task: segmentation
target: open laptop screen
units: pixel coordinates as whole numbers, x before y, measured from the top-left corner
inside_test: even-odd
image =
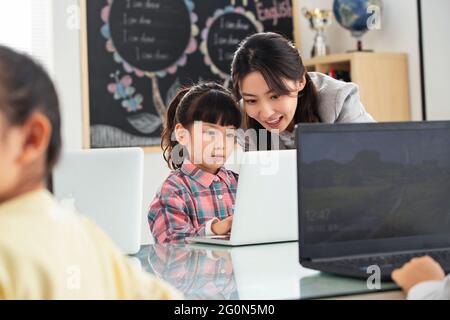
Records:
[[[301,234],[302,241],[307,245],[327,245],[337,243],[360,243],[365,242],[370,248],[371,240],[403,239],[405,241],[427,237],[443,236],[444,243],[450,234],[450,124],[440,122],[424,124],[420,123],[322,126],[299,128],[299,183]]]

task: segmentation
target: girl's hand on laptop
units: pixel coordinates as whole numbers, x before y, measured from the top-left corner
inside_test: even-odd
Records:
[[[441,266],[434,260],[430,257],[426,256],[421,258],[415,258],[401,268],[393,271],[392,278],[398,286],[402,288],[406,294],[416,285],[423,282],[432,281],[440,281],[445,279],[445,273]]]
[[[215,235],[226,235],[230,233],[231,231],[232,226],[233,216],[231,216],[223,220],[216,222],[212,224],[211,229]]]

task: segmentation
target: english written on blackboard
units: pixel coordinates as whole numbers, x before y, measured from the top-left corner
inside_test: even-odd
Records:
[[[273,20],[273,26],[278,26],[279,19],[286,18],[292,18],[292,8],[290,0],[286,0],[281,2],[274,0],[271,7],[264,7],[264,2],[256,2],[256,11],[258,19],[263,22],[269,20]]]
[[[143,15],[142,14],[139,18],[133,17],[129,17],[127,13],[124,13],[124,19],[123,24],[124,26],[143,25],[149,26],[152,24],[152,20],[147,18]]]
[[[157,3],[151,0],[144,0],[146,1],[140,0],[126,0],[127,2],[127,9],[148,9],[159,10],[160,8],[160,3]]]

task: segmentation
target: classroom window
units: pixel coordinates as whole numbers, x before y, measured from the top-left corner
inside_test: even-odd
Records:
[[[52,68],[52,49],[51,0],[16,0],[12,1],[0,1],[0,44],[11,47],[19,51],[28,53],[41,62],[46,67],[51,70]]]

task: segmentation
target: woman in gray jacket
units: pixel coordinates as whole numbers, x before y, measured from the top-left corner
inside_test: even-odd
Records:
[[[247,136],[245,148],[258,150],[273,149],[295,149],[294,134],[295,125],[299,123],[343,123],[374,122],[373,118],[366,112],[361,102],[357,85],[336,80],[324,74],[312,72],[307,72],[297,49],[284,37],[275,33],[258,33],[247,38],[240,46],[236,52],[232,65],[232,77],[235,95],[243,107],[245,115],[245,129],[254,129],[252,133],[246,132]],[[262,131],[270,134],[261,135]],[[245,140],[241,137],[241,143]]]

